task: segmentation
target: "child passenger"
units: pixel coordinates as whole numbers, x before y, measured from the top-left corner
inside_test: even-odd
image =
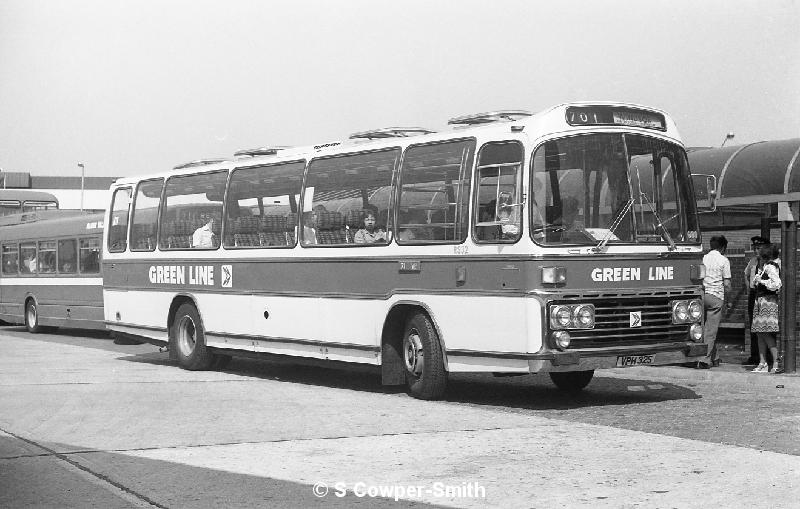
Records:
[[[354,236],[353,243],[366,244],[364,243],[386,242],[386,233],[383,229],[377,228],[376,230],[376,212],[372,209],[364,209],[364,228],[359,229]]]

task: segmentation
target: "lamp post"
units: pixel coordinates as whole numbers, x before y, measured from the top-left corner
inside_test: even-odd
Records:
[[[731,140],[735,137],[735,133],[733,132],[728,132],[724,140],[721,145],[721,147],[724,147],[727,141]]]
[[[80,206],[80,210],[83,211],[84,207],[84,184],[85,168],[83,163],[78,163],[78,167],[80,167],[81,171],[81,183]]]

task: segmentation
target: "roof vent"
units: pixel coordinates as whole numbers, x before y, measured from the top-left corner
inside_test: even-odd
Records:
[[[388,138],[405,137],[428,134],[434,133],[435,131],[429,129],[417,127],[389,127],[354,133],[349,136],[350,139],[377,139]]]
[[[221,163],[225,161],[225,159],[201,159],[175,166],[173,169],[184,169],[193,167],[209,165],[214,164]]]
[[[496,111],[454,117],[447,121],[449,125],[477,125],[505,121],[515,121],[521,118],[531,116],[531,112],[524,110],[500,110]]]
[[[276,155],[278,151],[283,150],[291,148],[287,146],[272,146],[270,147],[262,147],[250,149],[243,149],[235,152],[234,155],[236,157],[251,157],[267,155]]]

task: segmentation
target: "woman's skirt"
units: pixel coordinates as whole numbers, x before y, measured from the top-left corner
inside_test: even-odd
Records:
[[[779,332],[779,312],[778,299],[776,295],[757,296],[753,312],[753,317],[751,331],[755,333],[764,332]]]

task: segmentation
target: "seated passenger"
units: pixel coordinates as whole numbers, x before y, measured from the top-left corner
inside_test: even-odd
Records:
[[[508,193],[502,193],[500,194],[498,215],[496,221],[501,223],[501,239],[515,239],[519,233],[520,229],[515,207],[512,203],[512,196]]]
[[[213,216],[202,215],[203,221],[207,221],[204,225],[196,229],[193,234],[191,248],[213,248],[217,247],[215,236],[213,230],[214,224],[214,220]]]
[[[316,204],[313,208],[308,222],[304,223],[303,230],[303,244],[317,244],[316,230],[318,226],[318,218],[321,213],[327,212],[327,208],[321,204]]]
[[[363,244],[367,243],[386,242],[387,238],[384,230],[380,228],[376,229],[376,213],[374,209],[368,208],[364,210],[364,228],[358,230],[354,237],[354,243]]]
[[[575,197],[567,197],[562,200],[562,211],[561,224],[564,228],[561,235],[561,242],[570,243],[584,243],[588,241],[594,242],[594,236],[589,232],[585,228],[583,221],[577,220],[580,203]]]

